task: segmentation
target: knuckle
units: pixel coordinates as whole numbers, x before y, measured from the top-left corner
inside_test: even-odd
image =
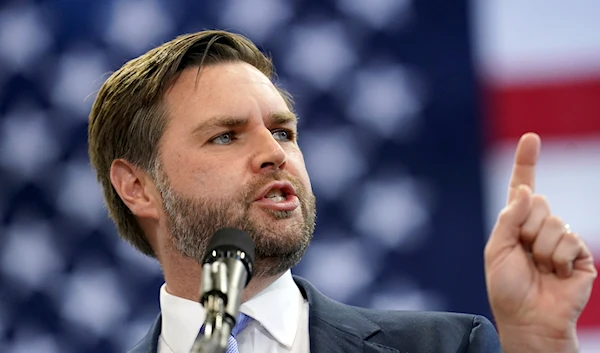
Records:
[[[501,223],[505,223],[510,220],[511,216],[511,209],[508,207],[504,207],[500,212],[498,216],[498,222]]]
[[[545,222],[547,223],[549,227],[554,228],[564,228],[564,223],[562,219],[558,216],[554,215],[551,215],[547,217]]]
[[[577,245],[581,245],[579,246],[583,247],[585,246],[577,234],[572,232],[568,232],[563,235],[563,241],[565,241],[569,243],[570,244]]]
[[[484,248],[484,258],[486,258],[486,259],[490,257],[492,253],[492,248],[488,242]]]
[[[548,200],[547,199],[544,195],[536,194],[532,197],[532,204],[536,207],[541,207],[545,209],[550,209]]]
[[[562,254],[555,254],[552,259],[555,264],[562,265],[568,265],[570,261],[570,260],[566,255]]]
[[[541,244],[541,241],[537,240],[539,241],[534,242],[534,243],[531,250],[534,258],[537,262],[541,262],[548,261],[552,258],[552,254],[550,253],[546,247]]]
[[[537,230],[539,227],[539,223],[536,222],[536,220],[528,219],[522,226],[521,231],[523,235],[532,235],[537,232]]]

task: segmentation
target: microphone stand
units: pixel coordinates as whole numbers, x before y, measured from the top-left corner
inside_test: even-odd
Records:
[[[204,334],[200,332],[197,337],[192,348],[192,353],[223,353],[227,347],[228,343],[228,339],[233,326],[227,318],[224,312],[224,301],[220,298],[210,297],[207,304],[207,317],[204,326]]]
[[[201,302],[206,310],[206,319],[204,325],[204,333],[199,332],[192,347],[191,353],[224,353],[228,346],[230,336],[237,319],[241,302],[241,295],[248,276],[243,263],[235,260],[246,257],[242,251],[236,251],[228,254],[235,256],[221,260],[203,264],[201,294]]]

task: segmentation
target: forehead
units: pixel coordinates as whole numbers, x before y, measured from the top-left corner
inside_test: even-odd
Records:
[[[175,114],[188,114],[193,113],[208,117],[221,114],[238,115],[248,115],[252,109],[258,109],[287,110],[285,102],[271,81],[261,72],[250,64],[243,62],[235,62],[205,66],[199,72],[197,67],[190,67],[183,71],[172,86],[166,93],[165,102],[169,111]]]

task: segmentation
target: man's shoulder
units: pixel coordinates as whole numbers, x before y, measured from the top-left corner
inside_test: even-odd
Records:
[[[406,329],[424,328],[435,329],[440,328],[445,329],[449,327],[453,327],[460,330],[469,330],[478,324],[491,325],[491,322],[483,316],[474,314],[434,311],[387,310],[380,310],[360,307],[348,306],[383,328],[397,329],[408,330]]]
[[[366,323],[370,322],[384,330],[411,332],[417,330],[454,330],[458,332],[469,332],[475,328],[481,327],[494,330],[493,326],[488,319],[480,315],[450,312],[432,311],[388,310],[383,310],[359,307],[342,303],[327,297],[319,291],[303,278],[295,276],[295,280],[304,296],[312,307],[311,313],[330,322],[352,320],[356,321],[358,317],[365,317]]]
[[[315,333],[321,333],[325,336],[329,337],[337,331],[345,332],[351,335],[377,344],[407,351],[422,352],[435,352],[439,351],[458,352],[500,352],[500,346],[497,333],[490,320],[480,315],[446,312],[380,310],[353,306],[338,302],[326,296],[320,292],[305,279],[295,276],[294,278],[303,295],[309,303],[310,308],[311,326]]]
[[[373,339],[382,344],[393,346],[401,342],[403,347],[410,348],[416,351],[439,351],[450,348],[454,351],[477,352],[500,352],[500,346],[496,330],[490,320],[481,315],[447,312],[419,311],[378,310],[356,307],[350,307],[368,320],[380,327],[381,331]]]

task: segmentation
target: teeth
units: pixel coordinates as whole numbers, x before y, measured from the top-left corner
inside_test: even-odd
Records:
[[[271,189],[265,196],[265,198],[279,198],[279,197],[283,198],[284,194],[281,189]]]
[[[285,200],[285,197],[281,196],[273,196],[269,197],[269,199],[275,202],[280,202]]]

